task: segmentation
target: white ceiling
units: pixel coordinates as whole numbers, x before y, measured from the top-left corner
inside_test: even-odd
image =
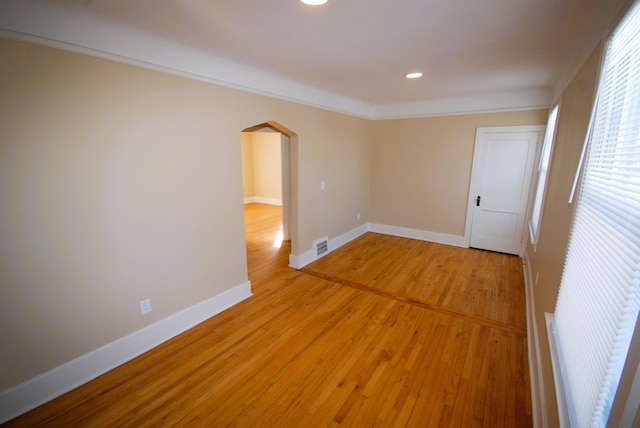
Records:
[[[516,108],[537,107],[548,104],[595,46],[627,0],[331,0],[325,6],[311,7],[292,0],[25,0],[19,2],[2,0],[0,4],[0,28],[22,37],[37,36],[40,42],[60,42],[60,46],[133,62],[137,61],[220,83],[372,118]],[[425,77],[410,81],[403,77],[405,72],[421,70]]]

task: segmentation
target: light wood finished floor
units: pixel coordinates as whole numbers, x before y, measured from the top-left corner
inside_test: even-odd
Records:
[[[280,250],[272,246],[279,224],[280,208],[251,203],[245,208],[249,270],[254,296],[126,364],[73,391],[7,424],[11,426],[76,426],[310,427],[528,427],[532,426],[526,343],[523,272],[518,257],[476,250],[458,248],[372,233],[366,234],[298,272],[287,267],[289,244],[285,242]]]

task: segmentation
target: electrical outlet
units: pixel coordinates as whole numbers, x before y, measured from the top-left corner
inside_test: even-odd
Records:
[[[357,213],[356,216],[356,220],[359,221],[361,216],[360,213]]]
[[[151,312],[151,305],[150,298],[148,298],[141,301],[140,302],[140,307],[141,313],[142,315],[146,315],[147,313]]]

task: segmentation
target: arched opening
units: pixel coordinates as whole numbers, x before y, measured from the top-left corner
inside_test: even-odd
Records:
[[[252,126],[242,130],[243,160],[243,184],[245,204],[252,203],[272,204],[281,206],[281,230],[273,232],[274,247],[278,245],[278,241],[291,241],[289,254],[297,254],[298,246],[298,142],[297,135],[292,131],[276,122],[271,121]],[[262,165],[256,174],[261,174],[265,170],[273,170],[274,165],[278,166],[280,186],[280,192],[277,196],[272,189],[270,194],[256,195],[255,188],[252,196],[247,197],[247,180],[253,180],[253,172],[246,171],[249,166],[267,162],[271,164],[266,166]],[[245,153],[248,147],[261,147],[256,153],[263,159],[254,159]],[[279,145],[278,159],[275,158],[273,144]],[[274,172],[270,177],[257,179],[265,181],[273,181]]]

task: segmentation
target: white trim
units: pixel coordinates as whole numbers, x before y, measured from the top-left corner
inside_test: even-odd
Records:
[[[536,252],[537,252],[538,239],[534,236],[532,223],[530,219],[527,223],[528,227],[530,242],[532,246],[534,254]],[[535,200],[535,195],[534,198]]]
[[[329,246],[330,252],[338,248],[359,237],[369,231],[368,224],[363,224],[329,241]]]
[[[633,428],[635,422],[640,414],[640,366],[638,366],[635,371],[632,385],[628,395],[621,419],[619,428]]]
[[[292,192],[291,171],[291,152],[290,154],[291,138],[286,134],[280,131],[280,146],[281,168],[281,192],[282,198],[281,202],[282,210],[282,220],[283,240],[290,241],[291,237]]]
[[[254,203],[258,203],[277,206],[283,206],[282,199],[269,198],[257,196],[253,196],[251,197],[245,197],[244,200],[244,204]]]
[[[309,250],[299,255],[289,254],[289,267],[296,269],[300,269],[307,265],[311,263],[315,260],[315,254],[313,250]]]
[[[324,256],[330,253],[334,250],[351,241],[366,233],[369,229],[368,224],[363,224],[335,238],[328,239],[328,252],[323,255]],[[316,260],[317,260],[315,250],[312,246],[312,248],[299,255],[290,254],[289,259],[289,267],[296,269],[300,269]]]
[[[550,351],[557,402],[560,428],[570,428],[578,425],[572,425],[570,417],[570,413],[567,402],[562,373],[563,370],[555,333],[555,321],[554,314],[550,313],[545,313],[545,318]]]
[[[474,152],[472,160],[472,164],[470,181],[468,195],[467,209],[464,236],[466,246],[470,245],[472,229],[474,209],[475,200],[476,200],[479,169],[479,163],[481,146],[478,142],[481,134],[481,128],[477,128],[474,143]]]
[[[552,93],[548,88],[487,94],[425,100],[417,102],[372,106],[372,119],[388,119],[442,116],[482,113],[489,113],[509,111],[543,109],[549,108]]]
[[[542,144],[539,144],[536,155],[538,166],[533,172],[527,212],[530,241],[533,247],[533,251],[537,253],[537,249],[547,193],[549,173],[551,169],[559,119],[561,112],[561,99],[550,107],[546,128],[543,135]],[[542,195],[540,200],[538,216],[534,227],[533,222],[533,215],[536,208],[536,201],[540,193]],[[541,190],[539,187],[541,178],[545,179]],[[546,169],[542,172],[542,166],[545,160],[546,157]],[[548,135],[550,124],[552,127],[552,133]],[[545,156],[545,150],[548,146],[548,156]],[[553,124],[550,122],[553,114]]]
[[[233,88],[367,119],[388,119],[525,110],[548,108],[552,97],[551,89],[542,88],[436,99],[396,104],[374,105],[292,80],[280,75],[219,57],[208,52],[140,31],[108,20],[34,0],[22,0],[14,2],[5,2],[0,19],[0,36],[57,48]]]
[[[409,228],[382,224],[370,223],[369,226],[369,230],[373,232],[396,236],[443,244],[460,247],[468,247],[468,243],[464,236],[454,235]]]
[[[117,340],[48,371],[10,389],[0,393],[0,423],[4,423],[77,387],[140,355],[215,315],[252,296],[251,283],[247,281],[241,284]]]
[[[537,326],[535,315],[534,284],[531,268],[530,260],[527,252],[525,251],[522,261],[524,277],[526,309],[528,358],[532,404],[533,428],[547,427],[544,409],[546,405],[544,394],[543,395],[544,388],[542,372],[542,365]],[[542,415],[542,422],[539,418],[539,414]]]

